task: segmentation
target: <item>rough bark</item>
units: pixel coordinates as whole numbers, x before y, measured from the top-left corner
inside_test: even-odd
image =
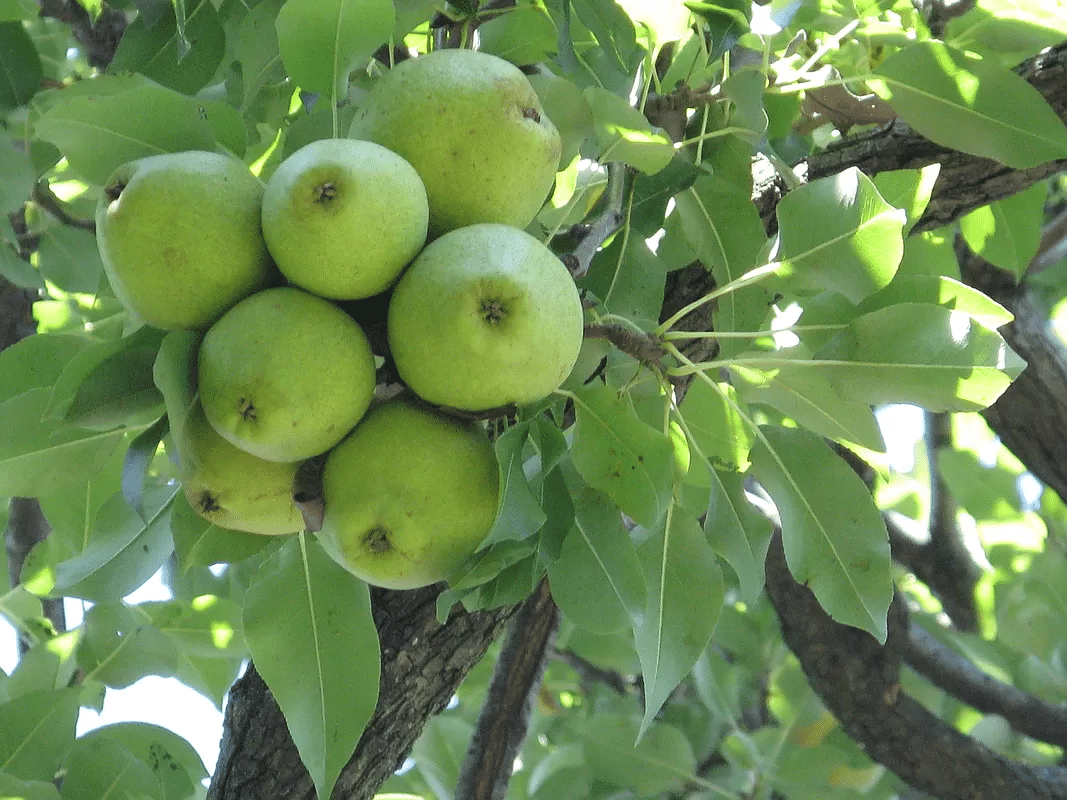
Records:
[[[428,718],[445,707],[471,668],[476,665],[513,613],[512,607],[470,614],[457,608],[443,625],[436,620],[437,590],[431,588],[406,592],[374,590],[372,596],[374,616],[382,646],[382,673],[378,705],[349,763],[344,767],[333,794],[334,800],[362,800],[373,797],[377,788],[401,765]],[[252,665],[230,691],[224,722],[223,738],[218,764],[208,795],[209,800],[260,800],[267,798],[310,800],[317,795],[290,737],[281,710]]]
[[[794,580],[787,566],[780,535],[774,536],[766,560],[768,592],[780,618],[785,641],[797,657],[813,689],[840,722],[845,732],[863,747],[871,758],[885,766],[916,788],[942,800],[1048,800],[1067,798],[1067,770],[1022,764],[1003,757],[944,722],[902,691],[899,678],[903,640],[907,635],[907,621],[899,601],[890,608],[890,634],[885,646],[863,631],[834,622],[821,607],[811,591]]]

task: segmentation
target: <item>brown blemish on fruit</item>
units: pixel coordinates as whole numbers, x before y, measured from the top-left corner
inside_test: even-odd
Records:
[[[238,410],[243,420],[250,421],[255,421],[257,418],[257,412],[254,403],[248,398],[244,397],[240,397],[238,401]]]
[[[211,514],[222,510],[221,506],[214,495],[208,491],[202,491],[197,499],[197,507],[200,512],[207,514]]]
[[[384,554],[392,551],[393,548],[389,539],[389,530],[382,526],[376,525],[367,532],[363,538],[363,543],[373,554]]]
[[[505,316],[505,311],[502,304],[499,300],[487,300],[482,302],[481,307],[481,315],[484,320],[491,324],[496,324],[502,321]]]
[[[538,111],[534,108],[524,108],[522,111],[522,116],[526,119],[530,119],[539,124],[541,120],[541,116]]]
[[[337,196],[338,192],[336,185],[331,181],[327,181],[315,187],[315,196],[314,201],[318,203],[327,204]]]

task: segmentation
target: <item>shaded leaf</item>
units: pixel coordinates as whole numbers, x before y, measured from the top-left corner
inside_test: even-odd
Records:
[[[884,643],[887,635],[887,612],[894,592],[888,537],[884,521],[863,481],[814,434],[800,430],[763,426],[763,437],[752,452],[752,472],[774,501],[780,516],[787,563],[794,577],[813,591],[822,606],[836,621],[866,630]]]
[[[94,605],[86,613],[83,632],[77,651],[79,665],[85,670],[87,679],[97,680],[113,688],[126,688],[147,675],[172,676],[177,660],[177,650],[174,643],[153,625],[147,613],[136,606],[130,606],[118,600]]]
[[[63,800],[109,800],[113,798],[135,798],[156,797],[159,787],[155,775],[149,766],[131,753],[127,747],[99,732],[80,738],[76,743],[65,766],[65,773],[60,794]]]
[[[696,761],[689,739],[677,728],[661,723],[646,726],[638,733],[638,720],[619,714],[600,714],[584,722],[580,730],[581,741],[586,755],[586,761],[599,779],[645,796],[657,796],[680,790],[689,775],[696,771]]]
[[[328,797],[341,769],[349,759],[375,707],[378,695],[380,663],[378,635],[372,620],[368,587],[332,561],[316,541],[301,534],[264,562],[247,591],[244,609],[244,632],[254,663],[285,715],[289,731],[320,797]]]
[[[52,691],[35,691],[0,705],[0,719],[4,720],[0,728],[0,771],[23,780],[52,781],[75,739],[75,728],[79,712],[79,688],[65,688]]]
[[[744,477],[741,473],[712,470],[710,495],[703,528],[705,536],[712,549],[728,563],[738,578],[741,599],[747,604],[755,604],[763,590],[765,557],[773,530],[770,521],[754,509],[745,497]]]
[[[735,405],[738,401],[734,387],[724,383],[718,384],[721,394],[702,380],[693,380],[679,408],[687,427],[701,453],[708,461],[707,468],[731,471],[744,471],[748,465],[748,456],[753,440],[753,435],[748,425],[733,405],[727,402],[724,395],[732,400]]]
[[[652,127],[642,113],[630,105],[626,99],[598,86],[584,89],[585,98],[592,113],[594,124],[594,131],[600,151],[598,160],[602,163],[621,162],[646,173],[653,174],[665,168],[674,156],[674,149],[670,139],[662,129]]]
[[[715,556],[696,520],[676,509],[668,517],[666,526],[658,529],[639,549],[647,585],[647,602],[644,615],[634,630],[637,651],[640,659],[645,690],[645,707],[639,735],[645,734],[670,694],[689,672],[710,640],[720,613],[725,593],[723,578]]]
[[[500,502],[496,518],[492,528],[482,543],[483,547],[504,539],[523,539],[539,530],[546,521],[546,516],[530,488],[524,470],[523,448],[530,430],[530,421],[524,421],[513,426],[493,442],[499,468]]]
[[[43,78],[43,67],[38,50],[25,27],[21,21],[0,21],[0,109],[11,109],[27,104],[39,89]]]

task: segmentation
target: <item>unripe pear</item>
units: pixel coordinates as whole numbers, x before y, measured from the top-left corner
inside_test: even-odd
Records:
[[[427,195],[417,171],[400,156],[374,143],[349,139],[324,139],[310,143],[283,160],[268,181],[262,205],[262,226],[267,245],[280,270],[291,283],[323,297],[340,300],[366,298],[388,289],[425,243],[428,219]]]
[[[490,54],[464,49],[443,49],[399,63],[380,78],[361,104],[350,128],[350,137],[377,142],[407,159],[423,179],[429,201],[431,239],[451,230],[480,222],[497,222],[523,228],[533,220],[553,184],[561,153],[561,139],[527,77],[511,63]]]
[[[107,276],[117,297],[130,312],[151,326],[167,329],[205,329],[239,300],[278,279],[260,230],[260,208],[264,185],[242,162],[214,152],[190,151],[144,157],[118,167],[106,183],[96,213],[98,245]]]
[[[451,578],[480,545],[493,526],[498,505],[498,463],[492,446],[480,425],[451,417],[427,408],[411,398],[401,396],[371,410],[349,436],[328,455],[322,475],[325,512],[319,538],[335,560],[358,577],[374,585],[397,589],[412,589]]]

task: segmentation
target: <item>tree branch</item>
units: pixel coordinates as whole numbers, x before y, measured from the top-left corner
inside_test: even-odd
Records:
[[[1031,738],[1067,749],[1067,708],[1051,705],[1028,693],[992,677],[958,654],[913,622],[908,622],[906,637],[902,641],[902,654],[907,664],[932,683],[959,700],[984,713],[996,714],[1006,719],[1014,729]]]
[[[863,747],[870,756],[917,789],[944,800],[1050,800],[1067,796],[1067,769],[1027,765],[1003,757],[943,721],[902,691],[899,681],[900,653],[907,635],[907,620],[899,600],[890,607],[889,639],[884,647],[864,631],[834,622],[821,607],[811,591],[794,580],[787,566],[780,533],[776,533],[769,547],[766,564],[768,594],[778,614],[786,643],[797,657],[813,689],[840,722],[845,732]]]
[[[91,21],[89,14],[77,0],[38,0],[40,17],[49,17],[70,25],[74,37],[84,49],[90,65],[102,69],[107,67],[113,58],[123,33],[128,23],[126,16],[121,11],[104,4],[95,23]]]
[[[508,635],[504,642],[458,779],[455,797],[467,800],[504,800],[515,760],[527,733],[533,698],[540,684],[548,652],[558,627],[559,611],[552,598],[547,580],[543,580],[538,588],[521,606],[513,621]]]
[[[581,278],[587,273],[592,260],[601,246],[620,226],[624,218],[622,210],[625,198],[628,168],[618,163],[611,163],[606,166],[608,177],[607,187],[604,193],[605,204],[602,212],[593,223],[582,229],[580,241],[570,253],[564,254],[561,258],[574,278]]]

